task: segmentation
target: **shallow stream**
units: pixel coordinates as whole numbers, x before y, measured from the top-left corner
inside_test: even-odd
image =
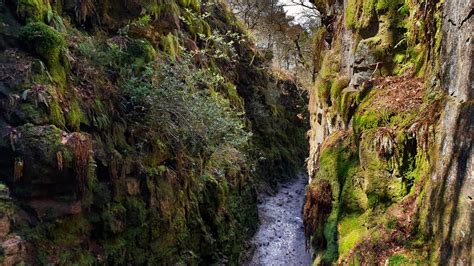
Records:
[[[306,252],[304,232],[302,217],[302,209],[304,201],[305,186],[308,180],[302,176],[298,179],[286,184],[282,185],[277,194],[265,197],[262,202],[258,207],[260,223],[259,229],[252,241],[256,248],[254,253],[247,265],[311,265],[311,257],[310,253]]]

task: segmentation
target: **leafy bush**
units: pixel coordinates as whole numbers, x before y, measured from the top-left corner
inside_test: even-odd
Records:
[[[141,117],[142,122],[150,129],[157,130],[160,137],[165,137],[174,148],[184,148],[192,153],[209,154],[223,145],[229,145],[234,147],[241,148],[246,145],[250,134],[245,129],[243,114],[238,112],[232,108],[228,100],[213,89],[224,83],[224,77],[205,69],[199,69],[190,63],[190,58],[179,61],[164,63],[150,62],[138,76],[131,74],[131,78],[125,80],[123,86],[128,99],[126,105],[132,116]]]

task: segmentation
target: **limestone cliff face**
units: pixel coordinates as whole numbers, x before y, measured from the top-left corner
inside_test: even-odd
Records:
[[[297,115],[303,112],[304,100],[291,80],[280,80],[271,73],[265,60],[223,1],[175,0],[109,0],[103,1],[1,0],[0,7],[0,262],[4,266],[19,263],[57,265],[107,265],[236,264],[248,238],[257,227],[257,185],[268,187],[294,174],[304,159],[306,122]]]
[[[473,234],[474,159],[473,145],[474,127],[474,107],[473,103],[474,89],[474,68],[473,64],[474,50],[472,35],[474,28],[474,1],[450,1],[444,2],[442,28],[443,38],[441,46],[439,80],[441,88],[445,91],[445,102],[439,122],[435,146],[433,153],[431,178],[427,189],[428,193],[424,199],[424,207],[427,211],[427,217],[424,222],[427,234],[432,236],[435,241],[434,251],[437,255],[437,259],[441,264],[460,265],[472,265]]]
[[[315,39],[316,59],[322,62],[315,85],[310,93],[310,154],[308,160],[310,183],[305,206],[305,228],[316,254],[315,263],[386,263],[396,265],[408,263],[472,264],[472,235],[473,153],[472,149],[473,121],[472,95],[473,91],[472,50],[472,1],[384,1],[331,0],[312,2],[321,10],[323,25]],[[332,195],[331,207],[320,195]]]

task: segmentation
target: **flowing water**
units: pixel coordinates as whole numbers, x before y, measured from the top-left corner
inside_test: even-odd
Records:
[[[304,232],[302,217],[302,209],[304,201],[305,186],[308,180],[302,176],[300,178],[292,182],[283,185],[277,194],[264,198],[262,203],[258,205],[259,212],[260,226],[258,231],[252,240],[256,248],[251,259],[246,265],[311,265],[311,255],[306,252]]]

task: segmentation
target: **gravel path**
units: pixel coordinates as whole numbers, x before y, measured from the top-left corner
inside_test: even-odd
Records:
[[[252,240],[256,248],[252,258],[246,265],[311,265],[311,255],[306,252],[304,232],[302,218],[302,208],[304,200],[305,187],[307,183],[307,179],[301,176],[299,179],[287,184],[283,185],[277,194],[264,198],[263,202],[258,205],[260,221],[260,226],[258,231]]]

